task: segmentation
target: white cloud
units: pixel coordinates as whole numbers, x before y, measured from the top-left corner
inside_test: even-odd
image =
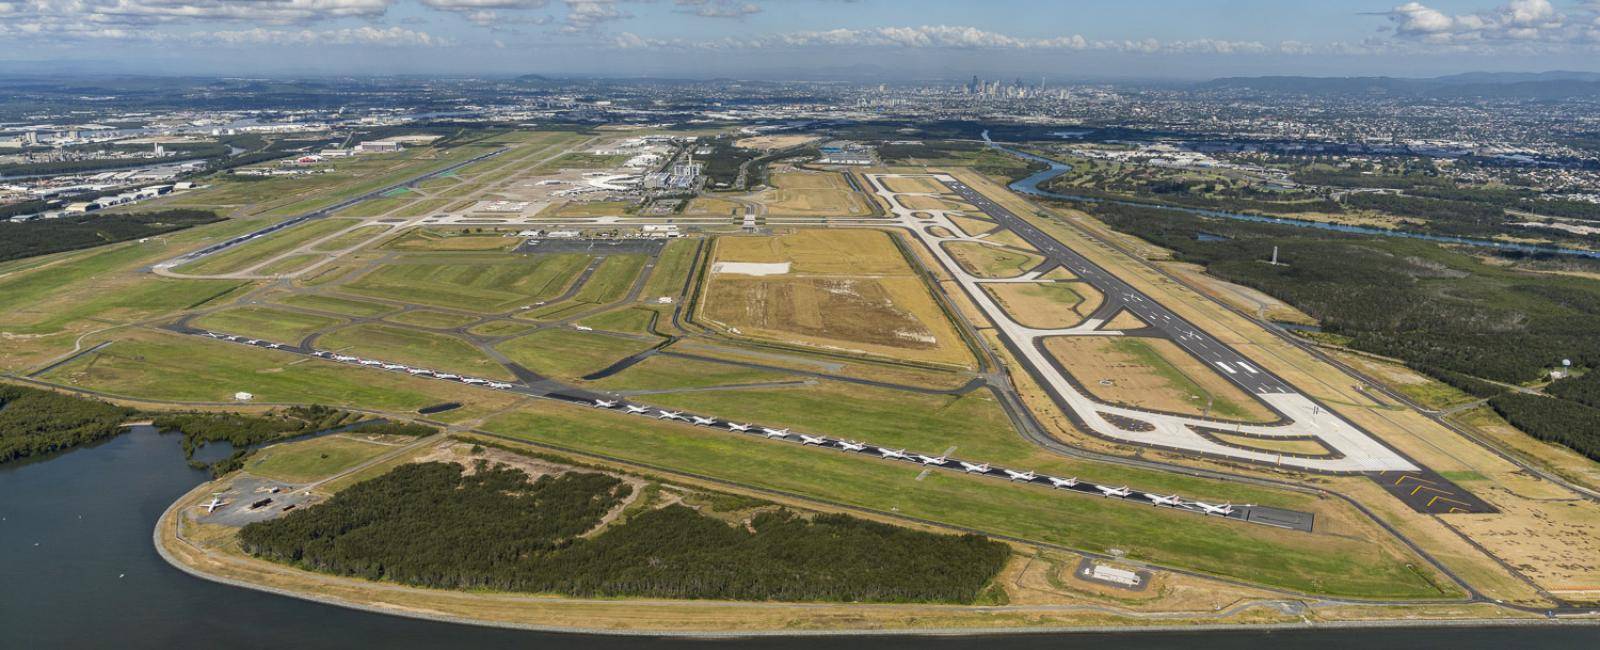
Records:
[[[562,31],[570,33],[591,31],[603,24],[632,17],[631,13],[619,9],[617,0],[563,0],[567,8],[567,13]]]
[[[1505,4],[1484,11],[1452,15],[1417,2],[1402,4],[1380,15],[1387,16],[1393,26],[1394,34],[1402,39],[1429,44],[1461,46],[1477,44],[1484,49],[1513,42],[1533,42],[1551,44],[1568,44],[1581,42],[1590,39],[1581,19],[1575,19],[1557,10],[1549,0],[1511,0]],[[1600,2],[1590,2],[1573,8],[1579,12],[1600,14]]]
[[[740,18],[761,12],[762,8],[755,3],[736,0],[675,0],[675,4],[681,7],[685,7],[684,12],[693,14],[701,17],[720,18]]]
[[[201,40],[210,40],[220,44],[237,46],[250,45],[349,45],[395,47],[428,47],[448,45],[448,41],[426,33],[396,26],[385,28],[365,26],[356,28],[323,30],[271,30],[258,28],[238,31],[218,31],[197,35]]]

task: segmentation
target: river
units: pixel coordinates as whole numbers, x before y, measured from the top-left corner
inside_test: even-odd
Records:
[[[1166,210],[1208,217],[1309,228],[1337,232],[1416,239],[1443,243],[1462,244],[1524,253],[1580,256],[1600,259],[1600,251],[1550,246],[1540,246],[1470,238],[1436,235],[1415,232],[1238,213],[1134,201],[1125,201],[1066,194],[1043,189],[1041,185],[1071,170],[1071,165],[1007,147],[990,140],[986,130],[982,137],[989,145],[1007,153],[1032,161],[1047,164],[1049,168],[1010,184],[1009,188],[1023,194],[1071,202],[1092,203],[1101,202]]]
[[[666,649],[702,647],[785,650],[817,647],[895,649],[1063,648],[1170,649],[1390,648],[1571,648],[1600,646],[1600,628],[1532,628],[1361,630],[1356,629],[1197,633],[1044,635],[968,638],[885,637],[818,640],[814,638],[765,638],[722,640],[590,636],[526,632],[430,622],[368,613],[216,584],[190,576],[166,564],[153,549],[150,536],[156,519],[173,500],[207,479],[206,473],[186,466],[176,436],[161,436],[146,426],[107,442],[35,461],[0,466],[0,648],[255,648],[302,649],[379,647],[389,650],[432,648],[520,648],[606,650],[640,647]],[[226,445],[207,445],[205,455],[227,455]]]

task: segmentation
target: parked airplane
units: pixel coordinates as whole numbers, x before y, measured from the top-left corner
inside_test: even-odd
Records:
[[[880,447],[879,452],[884,458],[901,459],[907,459],[909,458],[904,449],[894,450]]]
[[[789,436],[790,430],[787,428],[781,429],[765,428],[762,429],[762,434],[770,438],[785,438]]]
[[[366,359],[359,359],[358,361],[361,365],[368,366],[381,366],[382,362],[374,360]]]
[[[626,405],[626,409],[628,413],[637,414],[643,414],[651,410],[647,407],[634,405]]]
[[[1183,503],[1177,494],[1167,496],[1163,496],[1151,493],[1146,493],[1145,497],[1151,501],[1156,505],[1162,505],[1177,506]]]
[[[277,343],[269,343],[266,347],[270,349],[281,349],[281,345]]]
[[[1073,487],[1078,484],[1076,477],[1068,478],[1047,477],[1054,487],[1060,488]]]
[[[658,419],[679,420],[684,419],[681,414],[681,412],[661,410],[658,410]]]
[[[215,497],[209,502],[200,506],[206,508],[207,515],[211,513],[218,508],[226,505],[226,503],[219,498]]]
[[[726,424],[730,430],[738,432],[746,432],[751,431],[752,425],[746,424],[738,424],[730,422]]]
[[[482,384],[487,383],[487,380],[482,379],[478,378],[468,377],[463,377],[460,381],[464,383],[471,384]]]
[[[347,362],[356,360],[356,358],[351,356],[343,355],[334,355],[334,360],[342,362]]]
[[[691,416],[691,419],[695,424],[708,426],[715,424],[716,420],[715,418],[696,416]]]
[[[843,450],[855,452],[863,451],[865,448],[865,444],[852,441],[837,441],[838,446]]]
[[[432,371],[425,369],[413,368],[406,371],[410,374],[415,375],[431,375]]]
[[[827,443],[827,439],[819,436],[817,437],[811,436],[804,434],[800,434],[801,441],[802,445],[823,445]]]
[[[500,389],[509,389],[513,386],[509,383],[503,382],[491,382],[488,384],[491,388]]]
[[[1214,505],[1196,501],[1192,503],[1202,509],[1205,514],[1216,514],[1225,516],[1230,515],[1235,511],[1231,503],[1227,503],[1220,505]]]
[[[595,407],[604,408],[613,408],[617,405],[617,401],[610,401],[597,399],[593,401]]]
[[[405,366],[398,364],[383,364],[383,369],[394,370],[404,370],[407,368]]]
[[[460,376],[454,374],[446,373],[435,373],[434,377],[441,379],[449,380],[460,379]]]
[[[1107,497],[1115,496],[1120,497],[1125,497],[1131,494],[1131,490],[1127,487],[1110,487],[1102,485],[1096,485],[1095,487]]]
[[[1037,475],[1032,471],[1020,472],[1009,470],[1004,470],[1009,480],[1032,481]]]
[[[990,466],[986,463],[982,464],[975,464],[963,461],[960,464],[964,471],[970,473],[986,473],[990,470]]]
[[[918,454],[917,458],[919,462],[925,465],[942,465],[946,464],[948,460],[946,456],[930,457]]]

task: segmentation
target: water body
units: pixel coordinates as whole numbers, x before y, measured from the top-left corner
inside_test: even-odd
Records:
[[[1600,251],[1596,251],[1550,246],[1540,246],[1367,227],[1256,215],[1142,202],[1107,199],[1060,193],[1044,189],[1040,185],[1071,170],[1070,165],[1000,145],[990,140],[986,130],[983,134],[984,140],[997,149],[1025,159],[1049,165],[1047,169],[1010,184],[1012,190],[1029,195],[1065,201],[1085,203],[1108,203],[1180,212],[1201,216],[1358,234],[1406,238],[1446,243],[1470,245],[1524,253],[1567,255],[1600,259]]]
[[[151,536],[155,520],[172,501],[208,477],[184,464],[177,436],[161,436],[147,426],[105,443],[32,462],[0,466],[0,648],[189,648],[193,647],[331,649],[378,647],[390,650],[449,648],[519,648],[605,650],[629,648],[673,649],[707,647],[764,650],[835,648],[974,650],[1001,647],[1021,649],[1114,648],[1121,650],[1223,648],[1246,650],[1377,648],[1449,648],[1453,650],[1598,647],[1600,628],[1527,628],[1370,630],[1064,635],[958,638],[769,638],[726,640],[639,638],[539,633],[430,622],[361,612],[217,584],[189,576],[166,564],[153,549]],[[210,445],[205,455],[227,454],[226,445]]]

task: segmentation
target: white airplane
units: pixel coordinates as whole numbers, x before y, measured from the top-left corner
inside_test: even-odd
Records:
[[[1076,477],[1068,478],[1047,477],[1054,487],[1058,488],[1073,487],[1078,484]]]
[[[410,374],[417,375],[432,374],[432,371],[424,369],[417,368],[413,368],[406,371]]]
[[[383,364],[383,369],[394,370],[404,370],[407,368],[403,365],[399,364]]]
[[[610,401],[598,399],[594,399],[594,406],[600,408],[613,408],[617,405],[617,401]]]
[[[865,448],[865,444],[852,441],[842,441],[837,441],[838,446],[842,449],[847,451],[856,452],[863,451]]]
[[[281,344],[275,343],[269,343],[266,347],[270,349],[281,349]]]
[[[334,359],[337,361],[344,362],[354,361],[357,359],[355,357],[346,355],[334,355]]]
[[[205,508],[208,515],[218,508],[226,505],[226,503],[216,496],[211,501],[200,506]]]
[[[460,376],[454,374],[446,373],[435,373],[434,377],[441,379],[451,380],[456,379],[460,379]]]
[[[633,414],[644,414],[650,410],[648,407],[633,405],[626,405],[627,412]]]
[[[942,465],[946,464],[948,460],[946,456],[931,457],[919,454],[917,456],[917,460],[924,465]]]
[[[1202,509],[1205,514],[1216,514],[1225,516],[1230,515],[1235,511],[1231,503],[1227,503],[1220,505],[1214,505],[1196,501],[1192,503]]]
[[[574,329],[580,331],[593,331],[593,327],[581,326],[574,326]]]
[[[229,335],[231,336],[226,336],[225,338],[230,341],[239,341],[240,339],[239,337]]]
[[[976,464],[963,461],[959,463],[964,471],[970,473],[986,473],[990,470],[990,466],[986,463],[982,464]]]
[[[751,431],[752,425],[746,424],[739,424],[728,422],[727,425],[730,430],[738,432],[746,432]]]
[[[490,382],[489,385],[491,388],[500,389],[508,389],[512,387],[511,383],[501,382]]]
[[[467,377],[463,377],[460,381],[464,383],[471,384],[484,384],[488,381],[483,379],[477,378]]]
[[[1131,490],[1126,487],[1110,487],[1102,485],[1096,485],[1095,487],[1107,497],[1115,496],[1120,497],[1124,497],[1131,494]]]
[[[247,344],[252,345],[254,345],[260,343],[260,341],[256,339],[250,339],[244,342]]]
[[[684,419],[681,414],[681,412],[661,410],[658,410],[658,419],[677,420]]]
[[[894,450],[880,447],[879,452],[883,458],[890,459],[907,459],[909,458],[904,449]]]
[[[766,428],[763,426],[762,433],[769,438],[785,438],[789,436],[790,432],[789,428],[779,429]]]
[[[707,426],[715,424],[716,420],[715,418],[696,416],[691,416],[691,419],[695,424],[700,425]]]
[[[382,362],[374,360],[361,359],[363,360],[359,360],[359,364],[366,366],[381,366]]]
[[[1156,505],[1162,505],[1177,506],[1182,504],[1181,500],[1177,494],[1166,496],[1162,496],[1157,494],[1147,493],[1144,496]]]
[[[1031,481],[1037,476],[1033,471],[1019,472],[1011,470],[1004,470],[1009,480],[1018,481]]]
[[[815,437],[804,434],[800,434],[802,445],[823,445],[827,443],[827,439],[819,436]]]

